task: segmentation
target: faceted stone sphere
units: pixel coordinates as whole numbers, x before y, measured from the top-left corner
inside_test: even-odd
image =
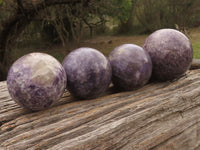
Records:
[[[83,47],[75,50],[68,54],[65,58],[62,64],[63,64],[64,68],[67,73],[67,88],[72,95],[77,98],[82,99],[90,99],[98,97],[101,94],[107,89],[111,81],[111,75],[112,73],[110,64],[108,60],[102,53],[97,50],[92,48]]]
[[[149,36],[145,41],[143,47],[149,54],[152,60],[153,66],[153,70],[152,74],[153,78],[164,81],[176,79],[186,72],[189,68],[192,62],[193,55],[193,51],[191,43],[187,37],[182,33],[176,30],[172,29],[162,29],[157,31],[156,31]]]
[[[146,84],[149,80],[151,76],[152,70],[152,63],[150,57],[147,52],[143,50],[143,48],[133,44],[125,44],[115,48],[109,55],[108,60],[109,58],[112,68],[112,80],[114,85],[117,89],[124,90],[132,90],[140,87]]]
[[[11,67],[8,73],[7,80],[7,84],[10,95],[14,101],[23,107],[35,111],[44,109],[49,107],[62,96],[66,86],[66,74],[64,69],[60,63],[53,57],[47,54],[41,53],[30,53],[20,58],[16,61],[14,63]]]

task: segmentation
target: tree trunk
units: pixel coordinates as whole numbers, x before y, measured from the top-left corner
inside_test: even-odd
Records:
[[[8,67],[6,63],[9,60],[6,60],[6,55],[10,53],[10,51],[6,52],[8,49],[7,50],[7,45],[12,45],[14,41],[14,40],[24,29],[33,19],[39,12],[40,11],[47,7],[54,5],[65,4],[74,3],[78,3],[82,2],[87,3],[91,1],[92,0],[34,0],[30,1],[24,0],[17,0],[16,3],[16,4],[18,8],[17,9],[13,9],[12,15],[1,23],[2,25],[2,29],[0,32],[0,69],[3,69]],[[5,75],[0,74],[0,80],[5,79],[4,76]],[[5,70],[0,70],[0,73],[5,72]]]

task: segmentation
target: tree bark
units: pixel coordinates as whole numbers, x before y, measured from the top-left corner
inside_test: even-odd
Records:
[[[187,71],[187,74],[178,80],[171,82],[152,82],[145,86],[137,90],[133,91],[116,93],[111,87],[106,94],[96,99],[80,101],[74,99],[67,91],[56,105],[46,110],[37,112],[32,112],[19,107],[9,96],[5,82],[0,82],[0,148],[13,150],[16,149],[24,150],[31,149],[47,149],[60,150],[64,149],[73,150],[81,150],[85,149],[90,150],[118,149],[125,150],[158,150],[162,149],[169,150],[197,150],[200,146],[200,85],[200,70]]]

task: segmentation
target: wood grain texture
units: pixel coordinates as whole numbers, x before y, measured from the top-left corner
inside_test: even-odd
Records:
[[[102,96],[96,99],[90,100],[75,100],[67,91],[60,100],[60,101],[51,108],[43,111],[33,112],[27,110],[19,107],[10,97],[7,90],[6,82],[0,82],[0,149],[19,150],[45,149],[60,150],[64,149],[75,150],[113,150],[117,149],[126,150],[196,150],[200,149],[200,70],[192,70],[176,81],[170,82],[152,82],[137,90],[133,91],[116,93],[112,87]]]

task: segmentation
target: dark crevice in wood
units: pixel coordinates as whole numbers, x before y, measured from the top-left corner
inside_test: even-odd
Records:
[[[3,121],[0,121],[0,127],[4,125],[3,124],[7,123]],[[1,127],[0,129],[0,134],[1,132]]]

